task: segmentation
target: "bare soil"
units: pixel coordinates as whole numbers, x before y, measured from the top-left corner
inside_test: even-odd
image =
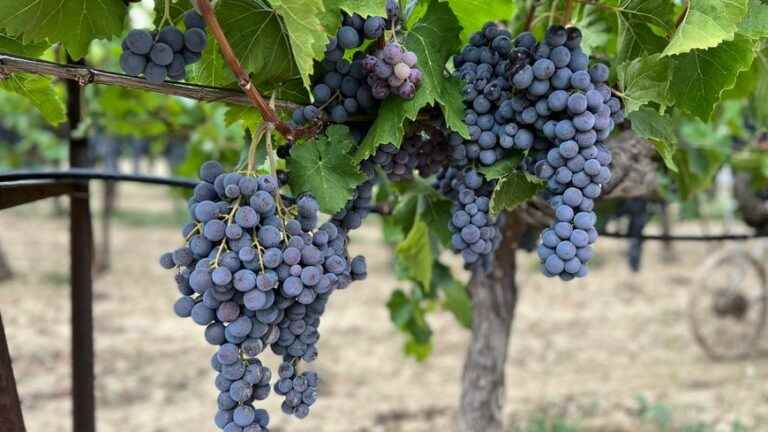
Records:
[[[522,291],[507,364],[506,413],[510,431],[548,430],[623,431],[681,430],[700,423],[703,431],[731,431],[735,421],[754,431],[768,431],[768,362],[764,356],[733,362],[712,362],[693,341],[687,322],[687,299],[695,291],[700,264],[727,244],[675,243],[676,260],[669,260],[656,242],[646,244],[642,273],[631,274],[624,259],[625,242],[605,238],[597,243],[598,261],[588,279],[565,283],[544,278],[537,270],[535,256],[520,251],[519,281]],[[119,207],[125,215],[114,222],[112,270],[95,280],[97,422],[100,431],[214,431],[215,391],[208,361],[214,349],[203,341],[201,328],[189,321],[176,318],[170,310],[177,293],[170,273],[158,267],[157,256],[179,243],[179,229],[166,222],[176,203],[165,189],[149,186],[123,185]],[[445,310],[429,318],[435,334],[433,355],[422,364],[402,355],[403,338],[390,322],[385,304],[391,292],[400,285],[390,269],[391,262],[375,222],[353,236],[353,252],[368,256],[370,279],[335,294],[321,325],[320,357],[313,366],[322,374],[321,397],[308,419],[299,422],[280,414],[278,397],[272,397],[265,405],[273,415],[273,431],[421,432],[453,429],[461,371],[469,335]],[[0,213],[0,242],[17,277],[0,285],[0,307],[8,336],[28,431],[70,431],[70,352],[67,215],[54,215],[50,203],[44,202]],[[575,429],[543,428],[537,421],[563,421]]]

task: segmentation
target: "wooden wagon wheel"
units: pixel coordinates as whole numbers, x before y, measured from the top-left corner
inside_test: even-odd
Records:
[[[712,257],[700,268],[695,290],[691,293],[689,301],[689,321],[695,340],[710,358],[717,360],[729,360],[745,358],[753,352],[765,327],[768,307],[768,290],[765,271],[761,263],[746,251],[729,251]]]

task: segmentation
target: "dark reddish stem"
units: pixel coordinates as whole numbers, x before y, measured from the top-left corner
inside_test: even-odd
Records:
[[[314,129],[310,128],[300,129],[296,130],[290,125],[282,121],[271,108],[253,84],[248,73],[245,70],[233,50],[217,19],[213,8],[208,0],[195,0],[199,11],[205,20],[208,27],[219,46],[222,54],[230,69],[238,80],[239,85],[246,95],[260,112],[265,121],[274,125],[276,130],[288,140],[314,133]]]

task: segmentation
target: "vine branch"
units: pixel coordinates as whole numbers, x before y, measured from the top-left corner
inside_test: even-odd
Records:
[[[208,0],[196,0],[196,4],[208,27],[220,47],[221,53],[227,63],[229,68],[238,80],[239,85],[253,104],[260,112],[265,121],[274,125],[276,130],[288,140],[294,139],[298,136],[312,134],[312,129],[295,129],[288,124],[282,121],[270,107],[266,101],[252,83],[249,75],[244,69],[233,50],[217,19],[213,8]]]
[[[535,16],[535,12],[538,5],[538,0],[531,0],[529,6],[523,26],[523,30],[528,32],[531,28]]]
[[[242,92],[237,90],[176,82],[166,82],[158,84],[150,83],[142,78],[102,70],[80,65],[63,64],[36,59],[0,52],[0,78],[10,73],[19,72],[29,73],[46,76],[52,76],[60,79],[77,81],[81,85],[96,84],[143,90],[163,94],[183,97],[205,102],[219,102],[252,106],[251,100]],[[291,110],[296,109],[300,105],[287,101],[276,101],[276,106],[282,109]]]

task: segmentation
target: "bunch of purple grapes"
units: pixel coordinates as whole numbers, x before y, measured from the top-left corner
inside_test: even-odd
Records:
[[[366,39],[378,39],[383,36],[386,25],[386,18],[375,16],[363,17],[357,14],[350,15],[345,13],[342,20],[342,25],[335,36],[329,39],[320,68],[313,76],[313,103],[293,110],[292,120],[297,126],[323,119],[327,119],[335,123],[346,123],[351,115],[374,112],[377,106],[371,86],[367,83],[363,66],[365,55],[362,51],[354,52],[351,61],[345,59],[345,52],[359,48]]]
[[[378,50],[372,55],[367,55],[363,61],[363,68],[366,73],[366,80],[371,89],[374,98],[382,100],[391,94],[395,94],[404,99],[412,99],[415,95],[416,90],[423,77],[422,71],[417,66],[417,56],[414,52],[405,50],[397,41],[391,41],[382,49]]]
[[[436,181],[434,187],[454,202],[448,229],[452,232],[451,243],[453,251],[461,255],[466,267],[472,269],[480,267],[489,270],[492,263],[493,255],[501,242],[501,236],[495,216],[490,214],[490,199],[496,182],[487,180],[481,173],[470,167],[460,169],[449,168],[441,172]]]
[[[418,124],[415,129],[405,136],[402,145],[398,148],[391,144],[386,144],[379,147],[371,160],[382,168],[390,180],[395,181],[412,179],[415,171],[424,179],[437,173],[449,164],[451,157],[451,151],[444,132],[444,125],[437,127]]]
[[[122,43],[123,51],[120,58],[120,66],[127,74],[135,76],[143,75],[147,81],[157,84],[162,83],[167,78],[178,81],[186,79],[186,66],[198,62],[207,43],[207,36],[205,30],[205,22],[202,16],[194,10],[189,10],[184,15],[185,31],[183,32],[177,27],[170,25],[157,32],[140,29],[131,30],[124,39]]]
[[[448,139],[453,151],[453,163],[458,166],[479,162],[484,165],[492,165],[512,150],[527,150],[535,145],[535,132],[514,122],[514,106],[516,99],[508,78],[527,65],[531,57],[530,51],[513,43],[511,34],[494,23],[486,23],[481,31],[473,34],[469,42],[453,60],[456,76],[465,82],[462,92],[465,106],[464,122],[468,127],[470,137],[466,140],[454,132]]]
[[[329,221],[317,227],[319,204],[309,194],[286,200],[291,207],[282,206],[278,182],[271,176],[254,177],[234,172],[227,173],[218,162],[210,161],[201,165],[199,182],[189,203],[192,221],[182,229],[185,245],[161,256],[160,263],[164,268],[177,270],[176,280],[181,296],[173,308],[179,317],[191,317],[194,322],[205,327],[205,340],[219,348],[212,360],[212,366],[218,373],[214,384],[220,392],[215,423],[224,430],[266,431],[269,420],[267,412],[253,408],[253,402],[269,397],[271,373],[257,357],[268,348],[294,365],[300,360],[310,362],[316,359],[320,319],[331,293],[367,276],[366,264],[363,257],[348,258],[346,233]]]
[[[594,202],[601,194],[602,186],[610,180],[611,152],[601,143],[610,135],[616,124],[624,121],[620,101],[614,97],[607,83],[610,71],[605,64],[589,65],[589,58],[581,49],[581,32],[575,27],[552,26],[547,30],[544,42],[538,43],[531,33],[521,33],[516,40],[516,45],[528,50],[532,56],[532,61],[512,76],[511,82],[517,94],[513,108],[515,122],[535,130],[538,136],[546,138],[547,147],[535,146],[533,173],[546,182],[546,190],[556,215],[556,223],[542,233],[542,242],[538,250],[544,274],[566,280],[585,276],[587,272],[586,264],[592,257],[591,245],[596,241]]]
[[[309,414],[310,408],[317,399],[317,387],[319,382],[319,378],[316,372],[310,371],[298,373],[295,366],[292,362],[282,362],[278,369],[279,380],[274,384],[274,392],[285,397],[280,409],[286,414],[292,415],[300,419],[304,418]]]

